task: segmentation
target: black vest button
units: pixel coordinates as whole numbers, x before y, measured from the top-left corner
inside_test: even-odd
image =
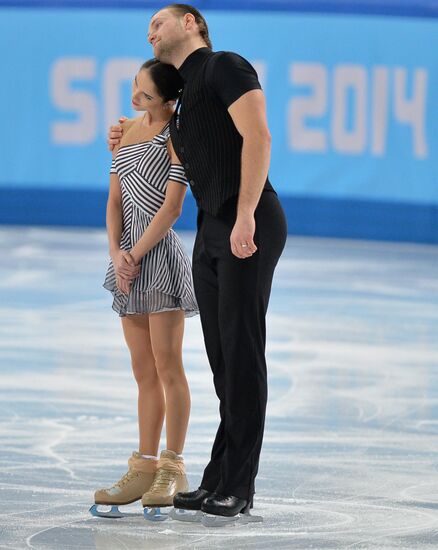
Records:
[[[196,184],[195,183],[193,179],[189,181],[191,187],[192,187]]]
[[[186,168],[184,169],[189,169],[189,163],[185,163],[184,167]]]

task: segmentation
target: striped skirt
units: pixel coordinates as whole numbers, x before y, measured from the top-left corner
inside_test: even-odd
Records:
[[[170,229],[164,238],[144,256],[141,262],[140,274],[133,280],[129,294],[124,294],[117,288],[114,268],[111,261],[105,278],[104,287],[113,294],[113,309],[121,316],[132,314],[144,314],[178,310],[183,310],[186,317],[191,317],[199,312],[194,292],[190,260],[184,250],[182,243],[174,231]],[[121,248],[127,250],[131,249],[146,229],[152,218],[142,210],[134,207],[131,213],[133,214],[129,228],[125,229],[122,238]]]

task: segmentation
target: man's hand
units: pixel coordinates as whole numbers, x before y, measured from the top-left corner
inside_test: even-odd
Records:
[[[108,149],[113,152],[114,147],[119,146],[123,134],[123,130],[121,124],[128,118],[123,116],[119,118],[119,125],[110,126],[108,133],[108,141],[107,139]]]
[[[241,259],[245,259],[250,257],[258,250],[253,240],[255,231],[255,220],[253,215],[238,215],[234,226],[230,236],[230,241],[232,253],[237,257]]]

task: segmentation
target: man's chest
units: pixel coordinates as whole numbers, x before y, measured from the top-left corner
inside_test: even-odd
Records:
[[[202,112],[204,117],[208,116],[208,112],[215,108],[215,97],[210,88],[206,83],[204,79],[199,78],[192,82],[186,83],[179,104],[179,114],[182,120],[185,118],[201,116]]]

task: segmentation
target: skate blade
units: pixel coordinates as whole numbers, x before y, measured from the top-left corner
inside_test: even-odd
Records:
[[[109,511],[103,511],[98,509],[98,506],[107,506],[105,505],[100,505],[94,504],[89,510],[92,516],[96,517],[112,519],[118,519],[126,517],[139,517],[140,515],[139,513],[131,512],[121,512],[118,507],[118,505],[107,505],[112,507]]]
[[[169,514],[162,513],[159,507],[151,508],[149,508],[145,507],[143,513],[144,517],[146,520],[155,522],[168,520],[167,519],[169,518]]]
[[[203,514],[200,510],[194,511],[173,508],[170,512],[169,515],[170,518],[177,521],[187,522],[200,523],[202,518]]]
[[[242,525],[252,523],[263,522],[263,516],[254,516],[249,513],[241,514],[236,515],[231,517],[221,516],[204,513],[201,520],[202,525],[206,527],[220,527],[230,525]]]

